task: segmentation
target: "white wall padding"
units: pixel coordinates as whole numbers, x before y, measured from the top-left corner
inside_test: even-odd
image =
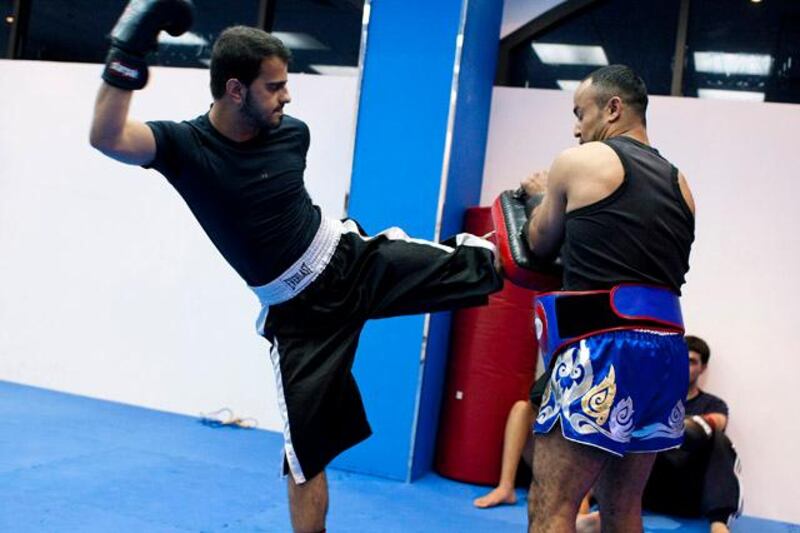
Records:
[[[254,296],[213,247],[176,192],[157,172],[114,162],[89,147],[88,136],[95,95],[100,83],[101,65],[2,60],[0,64],[0,99],[3,119],[0,138],[0,379],[193,415],[227,406],[241,416],[255,416],[262,428],[281,429],[266,341],[256,335],[254,325],[259,307]],[[308,123],[312,133],[306,180],[313,197],[330,215],[341,217],[350,178],[357,78],[291,75],[289,85],[293,100],[286,111]],[[152,68],[150,86],[135,94],[131,115],[140,120],[192,118],[206,111],[211,102],[206,69]]]

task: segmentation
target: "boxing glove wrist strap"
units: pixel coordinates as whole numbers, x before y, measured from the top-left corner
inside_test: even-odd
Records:
[[[110,50],[107,57],[105,69],[102,74],[102,78],[109,84],[115,87],[126,90],[136,90],[141,89],[146,85],[148,78],[148,68],[147,63],[144,57],[136,54],[129,53],[117,47],[113,46]]]

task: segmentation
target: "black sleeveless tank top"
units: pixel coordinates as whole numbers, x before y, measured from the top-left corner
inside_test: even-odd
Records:
[[[680,191],[677,169],[656,150],[629,137],[619,136],[604,141],[620,157],[625,173],[623,183],[609,196],[595,203],[567,213],[565,219],[565,237],[561,255],[564,266],[564,290],[585,290],[609,288],[620,283],[640,283],[663,285],[679,294],[689,267],[689,255],[694,236],[694,218]]]

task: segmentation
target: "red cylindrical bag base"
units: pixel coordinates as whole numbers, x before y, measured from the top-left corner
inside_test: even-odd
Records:
[[[504,431],[507,417],[515,401],[527,399],[534,379],[538,348],[533,329],[533,300],[535,293],[506,282],[502,291],[490,296],[488,306],[465,309],[454,313],[450,357],[438,437],[435,470],[443,476],[468,483],[494,485],[499,481]],[[493,230],[490,208],[479,207],[466,210],[465,231],[478,235],[483,235]]]

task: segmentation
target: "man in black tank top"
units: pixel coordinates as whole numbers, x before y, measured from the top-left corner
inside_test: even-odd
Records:
[[[193,5],[187,0],[132,0],[112,32],[112,47],[96,102],[90,140],[93,146],[113,159],[158,170],[175,187],[217,249],[257,295],[263,307],[256,327],[269,342],[284,433],[284,474],[291,474],[288,485],[292,527],[297,532],[324,532],[328,498],[325,466],[338,454],[368,437],[371,432],[352,370],[358,337],[367,319],[437,311],[486,303],[488,295],[502,288],[502,279],[494,267],[494,246],[487,241],[467,234],[457,236],[451,246],[410,238],[397,228],[367,238],[356,223],[325,217],[309,198],[303,179],[310,136],[307,124],[283,113],[291,99],[287,88],[289,51],[280,40],[259,29],[239,26],[222,31],[213,48],[210,69],[213,104],[209,112],[189,121],[138,122],[127,117],[133,90],[144,88],[147,78],[146,54],[155,47],[161,29],[176,35],[188,30]]]
[[[529,245],[536,256],[552,257],[559,253],[564,267],[563,292],[540,296],[537,301],[537,328],[550,378],[534,427],[536,441],[529,507],[530,531],[572,530],[581,499],[593,486],[604,525],[614,531],[642,531],[641,495],[657,451],[680,446],[683,429],[684,398],[688,377],[688,359],[678,301],[694,236],[694,204],[684,176],[649,144],[646,129],[647,92],[643,80],[626,66],[614,65],[596,70],[579,85],[574,97],[575,130],[580,146],[566,150],[555,159],[549,171],[535,174],[522,183],[528,195],[545,194],[529,220]]]

